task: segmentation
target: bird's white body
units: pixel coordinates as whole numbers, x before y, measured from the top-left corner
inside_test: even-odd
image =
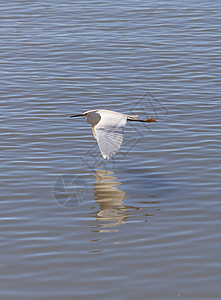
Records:
[[[108,159],[117,154],[117,153],[120,148],[123,141],[123,131],[127,121],[127,115],[118,112],[107,110],[99,109],[101,110],[94,110],[88,111],[84,113],[86,117],[87,122],[92,125],[92,131],[94,136],[97,141],[100,150],[103,157]]]
[[[117,154],[117,153],[120,148],[123,141],[123,133],[127,120],[133,121],[152,122],[156,121],[152,119],[142,120],[137,120],[138,116],[132,116],[113,111],[101,109],[96,110],[92,110],[88,111],[80,115],[75,115],[71,117],[85,116],[88,123],[92,125],[92,131],[94,136],[97,141],[100,150],[102,155],[106,160],[112,157]]]

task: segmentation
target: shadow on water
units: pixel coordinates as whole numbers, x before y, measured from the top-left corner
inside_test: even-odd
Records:
[[[99,223],[96,227],[99,228],[98,232],[108,232],[119,231],[112,228],[118,226],[131,222],[129,219],[135,216],[137,211],[141,211],[144,207],[136,206],[131,206],[124,204],[125,200],[130,198],[123,190],[118,187],[123,183],[118,181],[118,177],[114,176],[115,173],[112,171],[98,169],[95,174],[94,191],[94,200],[99,204],[99,210],[92,214]],[[146,214],[142,211],[142,216],[153,216],[153,214]],[[145,202],[145,206],[152,203],[150,200],[149,202]],[[154,205],[155,204],[159,202],[154,201]]]
[[[158,179],[151,179],[144,176],[137,176],[137,180],[132,179],[134,176],[127,178],[125,187],[127,191],[123,190],[124,183],[120,182],[114,171],[109,169],[100,168],[90,174],[81,174],[77,175],[73,173],[64,174],[56,178],[53,188],[53,195],[58,204],[68,209],[75,209],[79,206],[85,205],[83,209],[78,210],[78,213],[87,214],[88,212],[92,221],[93,232],[114,232],[118,231],[117,227],[124,224],[148,222],[160,209],[159,206],[159,201],[152,192],[156,190],[156,182]],[[94,202],[97,204],[97,208],[90,205]],[[94,212],[90,212],[92,208]],[[128,190],[128,183],[130,187]]]

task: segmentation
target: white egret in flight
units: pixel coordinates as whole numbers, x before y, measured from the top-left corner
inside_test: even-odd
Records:
[[[152,118],[143,120],[139,120],[137,115],[135,116],[128,115],[113,111],[101,109],[96,110],[92,110],[84,112],[83,114],[73,115],[70,117],[76,117],[85,116],[88,123],[92,125],[92,130],[94,137],[97,141],[100,151],[104,159],[109,159],[113,156],[117,154],[117,153],[120,148],[123,141],[123,131],[127,121],[150,122],[158,122]]]

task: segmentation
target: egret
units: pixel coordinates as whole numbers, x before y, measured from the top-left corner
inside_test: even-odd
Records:
[[[115,155],[116,155],[121,146],[123,139],[123,131],[127,121],[148,122],[158,122],[150,117],[150,119],[140,120],[138,119],[138,115],[134,115],[132,116],[109,110],[99,109],[97,110],[93,110],[87,111],[82,114],[73,115],[69,117],[78,117],[82,116],[86,117],[87,122],[92,125],[92,132],[94,137],[97,141],[100,151],[104,159],[109,159]]]

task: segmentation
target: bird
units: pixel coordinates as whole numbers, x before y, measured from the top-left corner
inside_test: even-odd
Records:
[[[153,118],[142,120],[138,119],[138,115],[129,115],[121,113],[114,111],[103,109],[97,109],[95,110],[90,110],[85,112],[81,114],[71,115],[70,118],[77,117],[86,117],[86,121],[92,125],[92,131],[93,135],[96,140],[101,153],[104,159],[109,159],[116,155],[120,148],[122,144],[123,140],[123,132],[127,121],[148,122],[148,123],[153,122],[158,122]]]

